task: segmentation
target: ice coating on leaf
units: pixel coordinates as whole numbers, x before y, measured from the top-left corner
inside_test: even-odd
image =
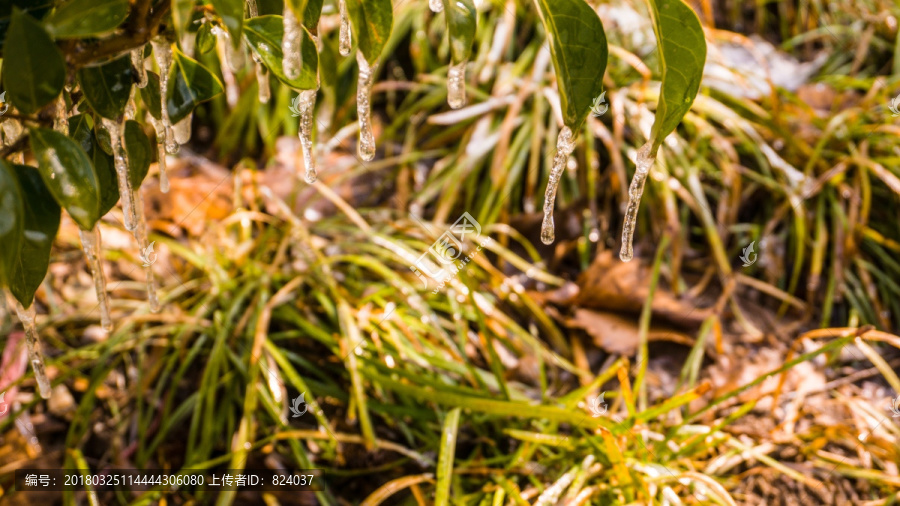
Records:
[[[347,56],[350,54],[352,43],[349,18],[347,12],[346,5],[344,0],[339,0],[340,23],[339,36],[339,51],[342,56]]]
[[[268,103],[271,97],[271,92],[268,72],[264,65],[260,62],[256,62],[255,65],[258,87],[258,96],[260,103],[264,104]]]
[[[465,77],[467,61],[464,61],[451,65],[448,71],[447,85],[448,87],[448,105],[453,109],[458,109],[464,106],[466,102]]]
[[[99,304],[102,328],[108,331],[113,328],[109,312],[108,298],[106,290],[106,281],[100,260],[100,247],[101,241],[99,229],[96,225],[90,232],[79,228],[79,234],[82,242],[82,246],[92,275]]]
[[[125,120],[130,120],[134,119],[136,112],[135,95],[134,88],[132,88],[129,98],[124,111],[124,116]]]
[[[252,18],[258,16],[258,8],[256,0],[247,0],[246,5],[247,5],[248,17]]]
[[[164,145],[165,131],[162,122],[150,116],[150,120],[153,125],[157,135],[158,165],[160,184],[160,191],[167,194],[169,190],[169,181],[167,176],[166,163],[166,150]]]
[[[373,159],[375,155],[376,147],[371,120],[371,107],[370,100],[371,90],[377,65],[370,66],[361,52],[357,52],[357,59],[359,70],[357,96],[357,110],[359,126],[359,133],[358,154],[363,161],[369,161]]]
[[[193,113],[191,112],[182,120],[174,125],[172,130],[174,135],[175,141],[179,144],[185,144],[190,140],[191,134],[191,122]]]
[[[176,154],[179,148],[172,132],[172,126],[168,115],[167,102],[167,91],[169,74],[172,63],[172,56],[171,45],[164,39],[156,39],[151,42],[160,72],[160,89],[161,119],[163,130],[163,135],[159,139],[164,146],[167,152],[171,154]]]
[[[557,147],[557,152],[550,173],[545,194],[545,199],[543,207],[544,212],[541,230],[541,241],[548,245],[553,243],[555,239],[555,230],[553,214],[556,196],[560,180],[567,163],[568,158],[574,149],[575,145],[573,132],[567,127],[563,127],[558,134]]]
[[[629,188],[629,200],[626,211],[625,220],[623,225],[622,242],[620,253],[620,259],[625,262],[630,261],[633,257],[633,239],[640,202],[644,189],[646,178],[655,160],[655,153],[652,153],[652,141],[642,146],[637,153],[635,162],[636,166],[636,170]]]
[[[299,77],[302,69],[302,55],[301,46],[303,34],[303,29],[299,21],[286,1],[284,10],[283,19],[284,32],[282,44],[283,58],[282,66],[285,76],[289,79],[295,79]]]
[[[132,65],[136,70],[138,79],[137,84],[137,88],[144,88],[148,83],[148,78],[145,66],[144,65],[143,46],[133,49],[130,54]]]
[[[107,118],[101,118],[101,123],[103,127],[109,134],[111,147],[112,147],[115,168],[121,200],[124,218],[124,225],[127,230],[133,231],[137,225],[131,180],[128,173],[128,160],[122,142],[122,135],[123,125]]]
[[[142,253],[146,255],[147,251],[152,249],[148,241],[147,228],[142,195],[140,189],[136,189],[134,199],[137,203],[138,215],[138,225],[134,232],[134,236]],[[155,279],[152,268],[152,260],[148,262],[146,260],[143,265],[145,270],[147,297],[151,312],[155,313],[159,312],[160,308],[158,297],[156,291],[156,286]]]
[[[444,9],[442,0],[429,0],[429,6],[431,11],[435,13],[439,13],[443,11]]]
[[[46,374],[41,342],[36,326],[35,321],[36,311],[33,301],[28,308],[24,308],[17,300],[15,304],[17,314],[24,327],[26,337],[26,341],[29,357],[39,389],[41,397],[45,399],[49,399],[51,395],[51,386],[50,381]]]
[[[215,35],[217,40],[216,49],[218,56],[223,63],[221,69],[225,86],[226,100],[230,108],[235,108],[239,99],[240,91],[233,71],[232,70],[231,57],[232,53],[230,49],[231,45],[229,35],[225,30],[218,26],[213,26],[211,32]]]
[[[68,135],[68,113],[64,95],[62,92],[56,100],[55,109],[54,130],[64,135]]]
[[[300,123],[299,136],[301,144],[305,169],[305,181],[311,184],[315,182],[317,178],[317,174],[313,149],[312,135],[314,110],[316,101],[317,90],[302,90],[299,95]]]

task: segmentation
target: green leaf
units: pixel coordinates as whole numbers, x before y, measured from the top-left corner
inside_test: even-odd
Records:
[[[16,259],[24,239],[24,217],[25,211],[22,192],[12,167],[0,158],[0,244],[4,245],[0,249],[0,286],[7,285],[14,277]]]
[[[473,0],[442,0],[450,41],[451,56],[454,63],[458,63],[469,59],[471,54],[476,32],[477,12]]]
[[[595,97],[599,96],[602,89],[602,79],[607,65],[608,51],[606,36],[601,22],[595,11],[583,0],[535,0],[549,39],[551,53],[557,78],[563,117],[565,125],[575,132],[579,130],[589,111]]]
[[[283,54],[281,47],[283,36],[283,16],[271,15],[252,18],[247,20],[244,32],[245,39],[260,57],[267,68],[281,81],[294,89],[316,89],[318,85],[317,74],[318,56],[315,44],[305,29],[301,44],[301,51],[303,55],[303,63],[300,75],[297,79],[288,79],[285,75],[282,68]]]
[[[707,48],[702,27],[696,13],[681,0],[650,0],[652,22],[659,47],[662,82],[655,120],[651,131],[652,153],[655,154],[667,135],[673,131],[690,108],[698,92],[706,57]]]
[[[78,70],[77,75],[86,100],[93,110],[103,117],[111,119],[117,119],[122,115],[130,97],[131,88],[133,84],[133,69],[131,63],[130,56],[126,55],[99,66],[85,67]]]
[[[17,300],[26,308],[33,302],[34,293],[42,282],[49,266],[51,246],[59,228],[61,209],[42,180],[39,172],[35,168],[16,164],[13,168],[22,192],[24,206],[23,239],[17,255],[14,272],[9,283],[9,289]]]
[[[213,24],[208,21],[202,24],[198,30],[196,37],[195,46],[197,54],[205,54],[215,48],[216,42],[216,38],[212,31]]]
[[[100,198],[101,194],[96,173],[91,162],[76,141],[54,130],[43,128],[30,128],[29,131],[32,150],[38,162],[41,176],[57,202],[61,204],[80,227],[89,231],[100,217]]]
[[[152,116],[157,120],[159,120],[161,116],[160,78],[155,72],[147,71],[148,83],[145,87],[140,89],[141,98],[144,105]]]
[[[226,27],[231,37],[232,44],[236,47],[239,45],[242,31],[244,0],[209,0],[216,12],[222,20]]]
[[[128,160],[128,173],[132,186],[135,190],[139,189],[141,184],[148,173],[153,153],[153,147],[138,121],[130,120],[125,122],[124,137],[125,148]]]
[[[129,12],[129,0],[71,0],[59,7],[47,18],[46,25],[49,32],[56,38],[81,38],[103,34],[112,31],[125,20]]]
[[[286,0],[288,4],[303,25],[310,33],[314,35],[318,33],[318,24],[321,14],[323,8],[324,0]]]
[[[10,102],[24,114],[31,114],[50,102],[60,94],[65,82],[66,69],[63,57],[50,37],[38,22],[18,9],[13,9],[5,43],[6,49],[3,62],[3,84],[8,93]]]
[[[174,75],[169,78],[167,94],[167,107],[169,118],[173,124],[179,122],[190,114],[197,105],[214,97],[223,91],[222,85],[215,75],[198,62],[184,55],[177,47],[173,47],[173,60],[172,71]]]
[[[352,29],[352,35],[364,57],[370,65],[375,64],[390,36],[392,27],[393,15],[393,8],[391,0],[346,0],[346,6]]]
[[[90,124],[90,116],[86,114],[79,114],[69,118],[69,136],[79,144],[93,164],[100,192],[100,204],[99,215],[103,216],[111,210],[119,200],[118,182],[115,172],[113,157],[101,148],[100,142]]]
[[[192,19],[192,16],[196,1],[194,0],[172,0],[171,5],[171,13],[172,23],[178,40],[183,40],[183,37]]]

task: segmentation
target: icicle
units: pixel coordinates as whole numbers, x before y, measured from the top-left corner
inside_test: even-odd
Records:
[[[135,230],[137,223],[133,198],[132,184],[128,172],[128,161],[122,143],[121,134],[123,125],[106,118],[101,119],[103,128],[109,133],[113,154],[115,167],[121,199],[124,218],[124,225],[127,230],[131,231]]]
[[[443,5],[442,0],[429,0],[429,6],[431,11],[435,13],[439,13],[443,11],[444,10],[444,6]]]
[[[61,93],[56,102],[54,124],[54,130],[64,135],[68,135],[68,114],[64,94]]]
[[[448,104],[453,109],[458,109],[465,105],[466,101],[465,81],[467,60],[461,62],[450,66],[448,73],[447,86],[448,84]]]
[[[655,153],[652,153],[652,141],[642,146],[637,153],[635,162],[636,166],[636,170],[629,189],[629,200],[623,227],[622,242],[620,253],[620,259],[625,262],[630,261],[633,257],[633,239],[640,202],[644,189],[645,182],[651,168],[655,160]]]
[[[263,104],[268,103],[271,97],[271,92],[268,72],[264,65],[258,62],[255,65],[258,87],[258,94],[259,102]]]
[[[102,328],[108,331],[113,328],[109,313],[108,298],[106,290],[106,281],[100,259],[100,247],[101,239],[99,229],[96,225],[90,232],[79,228],[79,233],[86,258],[91,271],[99,304],[101,315],[101,324]]]
[[[21,303],[15,301],[16,312],[25,329],[27,349],[41,397],[47,400],[51,395],[51,388],[50,381],[46,374],[41,342],[35,323],[35,305],[33,301],[28,308],[23,307]]]
[[[152,268],[152,264],[155,260],[155,253],[152,253],[152,248],[148,240],[147,227],[144,212],[144,205],[142,195],[139,188],[135,192],[135,200],[137,204],[138,221],[138,225],[134,232],[134,236],[142,253],[142,257],[146,278],[146,285],[147,297],[151,312],[155,313],[159,312],[160,308],[159,301],[157,296],[155,279]]]
[[[258,17],[258,8],[256,0],[247,0],[248,16],[249,18]]]
[[[357,58],[359,69],[357,96],[357,108],[359,127],[359,135],[358,154],[363,161],[369,161],[373,159],[375,155],[376,147],[371,121],[370,98],[371,90],[377,65],[370,66],[361,52],[358,52]]]
[[[557,150],[547,185],[543,210],[544,214],[541,231],[541,239],[543,243],[548,245],[553,243],[555,239],[555,234],[553,214],[556,196],[560,179],[569,157],[575,147],[573,132],[567,127],[563,127],[558,135],[557,144]]]
[[[161,138],[166,150],[170,154],[176,154],[179,149],[179,145],[175,140],[172,131],[172,127],[169,119],[167,107],[167,92],[168,78],[172,60],[172,56],[171,45],[164,39],[156,39],[151,42],[153,49],[160,71],[160,100],[162,105],[161,110],[161,118],[163,129],[163,135]]]
[[[134,92],[134,88],[132,88],[124,113],[124,117],[126,120],[130,120],[134,119],[136,112],[136,106],[134,98],[135,94]]]
[[[282,48],[284,56],[282,65],[285,76],[289,79],[295,79],[299,77],[302,69],[302,55],[301,46],[303,33],[303,29],[300,23],[290,7],[286,3],[284,8],[283,19],[284,32],[282,44]]]
[[[299,136],[302,148],[305,170],[305,181],[310,184],[314,183],[317,178],[317,173],[315,165],[315,159],[313,150],[312,135],[314,111],[316,100],[317,90],[302,90],[299,95],[300,123]]]
[[[191,134],[192,113],[188,113],[186,117],[174,125],[172,129],[175,140],[179,145],[185,144],[190,140]]]
[[[167,194],[169,190],[169,181],[167,176],[166,163],[166,150],[164,144],[165,134],[165,130],[161,122],[150,116],[150,119],[156,132],[157,137],[158,159],[158,165],[160,185],[160,191]]]
[[[230,108],[235,108],[239,99],[240,91],[232,69],[231,54],[229,47],[231,43],[227,32],[218,26],[214,26],[211,31],[217,38],[217,46],[216,44],[217,53],[222,63],[221,68],[222,73],[225,84],[226,100]]]
[[[347,56],[350,54],[352,42],[351,37],[350,25],[345,3],[345,0],[339,0],[340,23],[339,36],[339,51],[342,56]]]
[[[133,49],[131,52],[131,62],[137,73],[138,78],[137,83],[137,88],[144,88],[148,83],[148,79],[146,69],[144,65],[144,58],[143,54],[144,50],[144,46]]]

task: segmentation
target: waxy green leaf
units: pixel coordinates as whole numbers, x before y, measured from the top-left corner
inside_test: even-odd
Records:
[[[63,57],[59,50],[39,22],[14,7],[5,42],[5,49],[2,70],[3,84],[8,93],[7,99],[24,114],[32,114],[56,98],[62,91],[65,81],[66,69]]]
[[[70,215],[79,226],[86,230],[91,230],[101,216],[100,211],[101,192],[93,165],[88,157],[76,141],[54,130],[43,128],[30,128],[29,133],[32,149],[38,162],[41,176],[55,199]]]
[[[451,56],[454,63],[458,63],[470,58],[476,33],[477,12],[473,0],[442,0],[450,41]]]
[[[124,134],[124,138],[125,148],[128,160],[128,173],[133,188],[138,189],[146,176],[149,170],[153,153],[153,146],[138,121],[130,120],[125,123]]]
[[[375,64],[390,36],[393,22],[393,8],[391,0],[346,0],[347,13],[350,20],[352,36],[367,62],[371,65]]]
[[[260,57],[265,66],[281,81],[294,89],[318,89],[317,69],[318,65],[318,55],[315,44],[309,34],[304,30],[301,46],[303,64],[299,78],[290,79],[284,74],[282,64],[284,55],[281,48],[284,30],[282,17],[275,15],[267,15],[248,19],[245,26],[244,35],[248,43]]]
[[[698,92],[706,59],[707,48],[702,27],[698,18],[692,9],[681,0],[650,0],[652,22],[659,47],[662,81],[656,116],[651,132],[652,151],[654,155],[667,135],[673,131],[690,108]]]
[[[24,206],[23,239],[16,258],[14,271],[9,283],[10,292],[25,307],[29,307],[33,300],[34,294],[46,275],[49,266],[51,247],[60,225],[61,209],[44,183],[37,168],[16,164],[13,168],[22,193]]]
[[[161,116],[160,78],[155,72],[147,71],[148,83],[145,87],[140,89],[141,99],[144,105],[151,115],[157,120],[159,120]]]
[[[195,44],[196,54],[202,55],[209,52],[215,48],[216,42],[216,36],[212,33],[213,23],[206,21],[199,28],[196,35]]]
[[[244,4],[244,0],[209,0],[216,12],[222,20],[231,37],[232,44],[236,47],[240,44],[243,24]]]
[[[129,0],[70,0],[59,7],[47,18],[46,25],[49,32],[56,38],[82,38],[104,34],[112,31],[120,25],[126,18],[129,12]]]
[[[301,23],[311,34],[316,35],[318,32],[317,28],[323,7],[324,0],[286,0],[286,1]]]
[[[103,117],[111,119],[117,119],[122,115],[128,102],[133,84],[133,70],[129,54],[102,65],[82,68],[76,73],[86,100],[93,110]]]
[[[113,157],[102,149],[99,141],[91,125],[91,117],[86,114],[78,114],[69,118],[68,127],[69,137],[76,141],[81,147],[93,164],[100,191],[100,205],[99,213],[102,217],[111,210],[119,200],[118,185],[115,172]]]
[[[16,262],[24,237],[25,209],[24,199],[15,173],[10,165],[0,158],[0,244],[4,245],[0,249],[0,286],[8,285],[14,277]]]
[[[583,0],[535,0],[548,36],[552,58],[557,78],[564,123],[574,132],[578,132],[588,113],[595,97],[599,96],[602,90],[602,79],[607,65],[608,53],[607,41],[602,24],[596,12]]]
[[[173,56],[172,75],[169,79],[167,94],[167,107],[169,118],[173,124],[179,122],[190,114],[198,104],[211,99],[223,91],[222,84],[215,75],[198,62],[184,55],[177,47],[173,47]]]

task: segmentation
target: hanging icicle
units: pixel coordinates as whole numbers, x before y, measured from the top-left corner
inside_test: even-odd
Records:
[[[636,226],[637,216],[647,176],[655,160],[656,154],[652,152],[652,141],[642,146],[637,153],[635,162],[636,166],[636,170],[629,188],[629,200],[623,227],[622,242],[620,253],[620,259],[625,262],[630,261],[633,257],[633,238]]]
[[[82,246],[92,275],[98,300],[101,317],[101,327],[107,331],[112,330],[113,326],[110,317],[105,275],[103,271],[100,259],[101,238],[99,228],[96,224],[91,231],[79,229],[79,234],[82,242]]]
[[[545,194],[545,198],[543,210],[544,212],[541,230],[541,239],[543,243],[548,245],[553,243],[555,239],[555,230],[553,213],[558,186],[570,155],[574,149],[574,136],[571,130],[567,127],[563,127],[558,134],[557,145],[557,152],[550,173]]]
[[[371,90],[377,65],[370,66],[361,52],[357,52],[357,58],[359,69],[357,96],[357,110],[359,126],[359,133],[358,154],[363,161],[370,161],[375,157],[376,147],[371,121],[371,113],[370,100]]]
[[[179,151],[179,146],[172,133],[172,126],[168,116],[167,101],[167,91],[169,74],[172,62],[172,55],[171,46],[169,42],[163,38],[158,38],[151,42],[160,72],[160,100],[162,105],[161,110],[161,118],[163,129],[163,135],[161,138],[166,150],[170,154],[175,154]]]
[[[107,118],[102,118],[101,123],[104,129],[108,132],[113,153],[114,162],[118,183],[124,218],[124,225],[127,230],[131,231],[135,230],[137,223],[132,187],[128,172],[128,162],[122,142],[122,129],[123,125]]]
[[[288,79],[296,79],[300,76],[302,67],[302,54],[301,47],[304,31],[302,26],[293,11],[286,1],[283,14],[283,21],[284,33],[282,43],[282,48],[284,57],[282,64],[283,72]]]
[[[144,65],[144,46],[133,49],[130,54],[132,65],[137,73],[137,88],[144,88],[148,83],[148,78],[145,66]]]
[[[317,172],[315,164],[315,157],[312,139],[313,121],[317,90],[301,90],[299,97],[300,121],[299,136],[303,155],[305,170],[305,181],[310,184],[314,183],[317,178]]]
[[[429,6],[431,11],[435,13],[439,13],[443,11],[444,9],[443,3],[442,0],[429,0]]]
[[[132,88],[130,94],[129,99],[127,103],[124,112],[124,116],[125,120],[133,120],[135,116],[136,112],[135,95],[134,88]]]
[[[174,125],[172,129],[174,136],[176,142],[180,145],[186,144],[190,140],[191,134],[192,111],[183,119]]]
[[[345,0],[339,0],[340,23],[339,36],[339,51],[342,56],[347,56],[350,54],[352,43],[349,19],[346,8]]]
[[[150,115],[150,120],[155,129],[157,138],[159,180],[160,182],[160,191],[167,194],[169,190],[169,181],[167,175],[166,161],[165,136],[165,129],[161,120],[157,120]]]
[[[467,59],[463,61],[449,66],[447,83],[448,89],[448,105],[453,109],[458,109],[464,106],[466,102],[466,97],[465,82]]]
[[[255,68],[258,86],[258,96],[260,103],[264,104],[268,103],[271,97],[271,92],[268,71],[266,67],[260,62],[255,62]]]
[[[45,399],[49,399],[51,395],[51,386],[50,381],[46,374],[41,342],[36,326],[35,321],[36,314],[35,305],[33,301],[28,308],[23,307],[18,301],[10,297],[12,303],[14,302],[17,314],[25,330],[27,349],[32,367],[41,397]]]
[[[231,44],[229,35],[225,30],[218,26],[213,26],[211,31],[217,38],[216,50],[219,58],[222,63],[221,67],[225,88],[226,100],[230,108],[235,108],[239,99],[240,93],[240,89],[237,83],[232,67],[231,59],[232,53],[229,48]]]
[[[155,277],[152,269],[152,265],[156,258],[156,254],[152,252],[152,246],[148,241],[147,226],[144,211],[144,205],[142,195],[139,188],[135,190],[135,199],[138,211],[138,225],[134,232],[134,236],[141,251],[141,257],[145,271],[147,298],[151,312],[156,313],[161,309],[156,291]]]

